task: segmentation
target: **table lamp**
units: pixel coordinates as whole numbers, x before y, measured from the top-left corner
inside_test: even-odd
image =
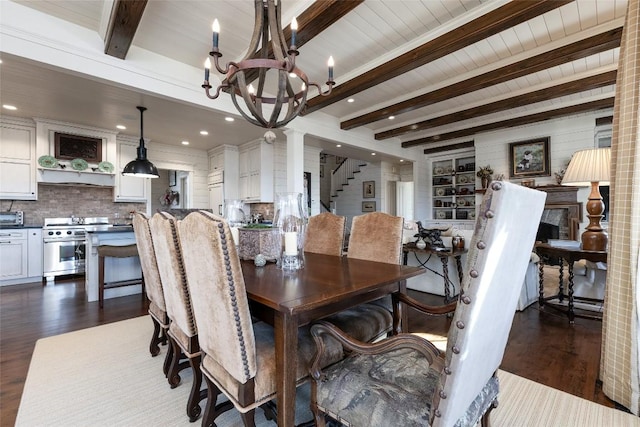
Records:
[[[581,237],[582,249],[588,251],[606,251],[608,240],[607,234],[600,225],[600,221],[603,216],[605,206],[599,190],[599,184],[609,185],[610,176],[610,166],[611,148],[597,148],[583,150],[575,152],[569,164],[562,181],[562,185],[585,186],[591,185],[591,190],[586,207],[589,223]]]

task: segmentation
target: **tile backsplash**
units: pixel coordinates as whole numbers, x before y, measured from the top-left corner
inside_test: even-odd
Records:
[[[38,184],[38,201],[0,200],[0,210],[24,211],[24,217],[25,225],[42,225],[44,218],[63,217],[69,217],[73,215],[80,217],[108,217],[110,222],[114,222],[115,214],[119,213],[120,219],[116,222],[121,222],[128,217],[129,212],[138,210],[146,211],[146,203],[113,203],[113,187],[99,187]]]

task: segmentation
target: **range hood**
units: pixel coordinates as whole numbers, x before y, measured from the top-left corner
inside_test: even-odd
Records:
[[[86,186],[84,185],[107,187],[114,187],[115,183],[115,174],[111,173],[84,171],[79,171],[64,169],[57,169],[39,168],[37,179],[38,183],[68,185],[77,185]]]

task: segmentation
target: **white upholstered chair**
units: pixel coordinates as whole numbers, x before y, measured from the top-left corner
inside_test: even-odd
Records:
[[[318,426],[324,426],[326,414],[351,426],[473,426],[481,419],[483,425],[488,424],[488,414],[497,402],[499,385],[496,373],[504,353],[515,310],[546,196],[543,192],[504,182],[493,182],[479,207],[479,214],[470,246],[459,299],[448,335],[446,352],[443,356],[430,342],[416,335],[400,334],[373,344],[358,343],[327,322],[315,323],[311,329],[321,354],[325,335],[334,336],[353,352],[349,357],[323,370],[314,364],[311,404]]]

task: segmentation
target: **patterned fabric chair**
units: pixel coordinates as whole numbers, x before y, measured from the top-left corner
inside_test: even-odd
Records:
[[[496,372],[502,360],[520,291],[546,197],[545,193],[505,182],[494,182],[483,198],[469,251],[459,300],[448,336],[446,352],[444,356],[428,341],[416,335],[400,334],[374,344],[357,343],[329,323],[323,322],[313,325],[311,329],[318,347],[317,357],[321,357],[326,336],[333,336],[353,352],[350,356],[322,371],[317,363],[312,366],[312,406],[318,426],[325,426],[325,414],[350,426],[473,426],[481,419],[483,425],[488,425],[490,410],[496,406],[499,387]]]
[[[179,233],[183,250],[184,264],[192,297],[194,315],[198,325],[199,339],[203,355],[201,368],[208,386],[208,397],[202,425],[213,426],[216,416],[233,407],[240,411],[245,426],[254,426],[254,409],[272,400],[276,392],[276,368],[274,335],[273,328],[263,322],[252,323],[240,261],[228,225],[224,219],[211,213],[202,211],[189,215],[179,223]],[[299,328],[298,362],[296,375],[299,385],[308,377],[310,362],[316,348],[307,328]],[[327,352],[320,364],[324,366],[337,361],[343,357],[343,349],[334,339],[325,344]],[[218,396],[222,391],[234,406],[223,403],[216,406]]]
[[[149,219],[144,213],[136,212],[133,219],[133,225],[136,242],[143,274],[146,284],[146,293],[150,302],[148,311],[154,326],[154,332],[150,344],[150,352],[152,356],[158,355],[160,350],[159,343],[167,344],[167,331],[169,328],[169,318],[167,314],[163,288],[158,267],[149,225]],[[163,369],[165,376],[167,375],[172,351],[169,345]]]
[[[192,422],[200,416],[201,410],[199,403],[206,396],[199,391],[202,383],[202,376],[200,368],[201,360],[201,353],[198,338],[198,333],[192,310],[192,301],[184,269],[184,263],[179,241],[177,221],[172,215],[166,212],[155,213],[149,222],[161,280],[163,286],[167,311],[170,321],[168,332],[169,341],[173,349],[173,356],[169,366],[168,379],[171,388],[175,388],[180,382],[179,371],[190,365],[193,375],[193,381],[191,390],[187,403],[187,414]],[[188,365],[180,362],[183,357],[188,358]]]
[[[304,244],[304,252],[315,253],[336,256],[342,256],[344,244],[345,217],[336,215],[329,212],[325,212],[310,217],[308,222]]]

